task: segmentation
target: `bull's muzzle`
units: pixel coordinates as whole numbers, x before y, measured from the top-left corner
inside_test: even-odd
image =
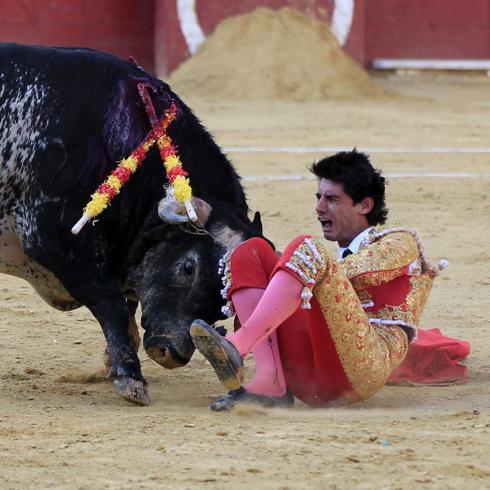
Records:
[[[144,344],[144,348],[150,358],[165,368],[170,369],[181,367],[188,363],[194,350],[192,343],[189,338],[189,343],[192,345],[185,349],[186,353],[185,355],[180,354],[172,344],[163,337],[152,337],[146,338],[145,335]]]

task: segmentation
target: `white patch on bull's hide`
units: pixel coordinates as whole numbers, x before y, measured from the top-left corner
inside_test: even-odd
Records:
[[[51,306],[61,310],[70,310],[81,306],[73,299],[53,273],[43,267],[29,257],[23,252],[21,244],[18,237],[10,225],[8,220],[2,220],[0,223],[0,273],[4,273],[24,279],[29,282],[41,297]]]
[[[0,122],[0,155],[4,152],[8,145],[12,145],[11,155],[3,164],[9,170],[23,173],[22,177],[27,177],[27,169],[25,164],[33,154],[33,149],[39,148],[39,136],[49,123],[49,119],[42,109],[42,103],[46,95],[46,90],[42,85],[34,82],[28,84],[16,92],[12,91],[5,95],[5,99],[0,107],[2,118]]]
[[[56,104],[54,95],[48,102],[49,89],[40,81],[39,75],[26,72],[23,67],[15,65],[7,82],[2,75],[2,88],[0,94],[0,218],[11,215],[14,219],[16,230],[24,243],[29,243],[36,234],[36,222],[34,209],[45,200],[43,195],[38,196],[35,202],[28,202],[28,198],[23,191],[32,188],[34,176],[32,165],[34,156],[43,143],[43,136],[48,126],[54,120],[50,116]],[[3,230],[0,224],[0,237]]]
[[[49,124],[56,120],[52,116],[56,106],[56,98],[40,80],[39,75],[27,72],[23,67],[14,65],[7,82],[4,72],[0,76],[0,272],[26,279],[47,303],[56,308],[67,310],[79,306],[68,293],[55,276],[24,253],[24,249],[37,240],[37,220],[36,211],[47,199],[42,193],[30,194],[29,190],[34,188],[33,158],[44,143],[43,136]]]
[[[232,249],[244,240],[243,234],[232,229],[226,225],[220,225],[210,231],[214,239],[228,250]]]

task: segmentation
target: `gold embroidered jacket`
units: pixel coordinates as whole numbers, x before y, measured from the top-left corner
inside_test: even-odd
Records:
[[[350,255],[340,262],[340,266],[352,284],[369,318],[371,323],[386,324],[397,324],[405,328],[409,337],[413,337],[433,282],[438,270],[431,266],[427,261],[420,238],[414,230],[399,228],[374,229],[370,234],[367,240],[362,244],[358,253]]]

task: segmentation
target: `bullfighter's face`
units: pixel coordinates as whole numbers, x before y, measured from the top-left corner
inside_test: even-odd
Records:
[[[338,242],[339,246],[343,247],[347,247],[355,237],[369,226],[366,216],[372,209],[374,202],[371,197],[367,197],[358,203],[354,203],[352,199],[344,190],[343,184],[321,178],[318,184],[316,211],[317,217],[320,222],[324,236],[328,240]]]

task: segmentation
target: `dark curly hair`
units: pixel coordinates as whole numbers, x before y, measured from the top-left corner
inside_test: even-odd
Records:
[[[366,197],[371,197],[375,200],[373,208],[366,216],[369,224],[373,226],[379,224],[384,224],[387,218],[388,212],[385,203],[385,179],[381,174],[381,172],[373,167],[367,155],[354,149],[353,151],[344,151],[323,159],[312,164],[310,170],[319,180],[323,178],[343,185],[344,192],[349,195],[356,205]]]

